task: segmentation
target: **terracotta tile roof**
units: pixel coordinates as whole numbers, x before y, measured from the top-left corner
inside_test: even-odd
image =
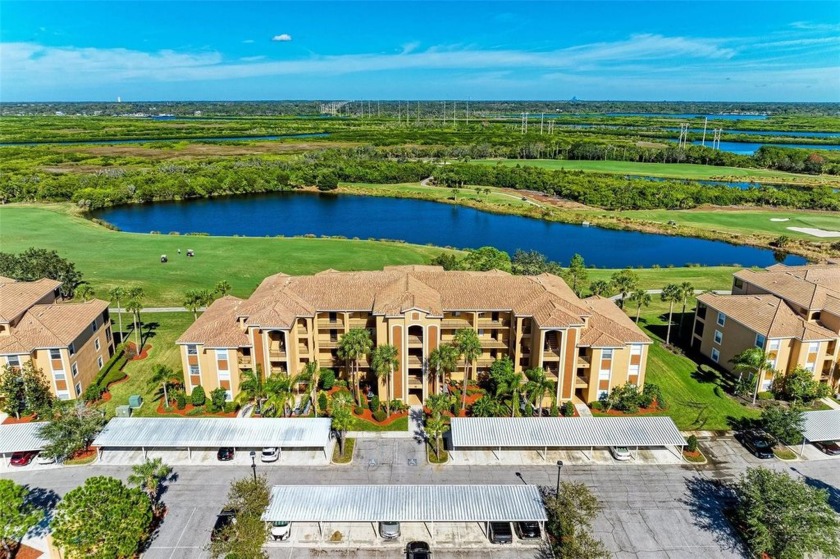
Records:
[[[769,267],[765,270],[756,270],[746,269],[735,273],[736,277],[759,288],[789,301],[794,304],[813,311],[820,310],[825,304],[828,296],[840,296],[840,266],[832,264],[820,264],[801,266],[785,266],[780,264]]]
[[[583,329],[578,345],[582,347],[621,347],[629,343],[638,344],[651,344],[652,340],[645,334],[632,319],[611,300],[598,296],[593,296],[582,300],[591,312],[587,328]]]
[[[840,317],[840,297],[836,297],[830,294],[826,299],[826,301],[823,307],[823,312],[827,312],[839,317]]]
[[[20,353],[28,353],[37,348],[52,348],[67,347],[100,315],[108,308],[110,303],[97,299],[81,303],[64,303],[32,306],[24,315],[15,327],[11,329],[10,335],[0,337],[0,354]]]
[[[250,345],[249,339],[245,331],[241,328],[237,319],[239,308],[243,303],[242,299],[231,296],[224,296],[214,301],[184,333],[177,339],[176,344],[203,344],[207,347],[214,348],[236,348]]]
[[[5,277],[0,282],[0,322],[10,322],[14,320],[29,308],[41,299],[51,293],[60,286],[61,282],[45,278],[30,282],[18,282]]]
[[[696,299],[716,311],[723,312],[726,316],[742,324],[748,328],[769,338],[794,338],[804,341],[835,339],[838,335],[816,323],[807,322],[790,308],[782,299],[773,295],[720,295],[708,293],[701,295]]]

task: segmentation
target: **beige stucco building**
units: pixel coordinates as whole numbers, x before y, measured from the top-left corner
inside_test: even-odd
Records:
[[[20,366],[29,359],[43,371],[55,396],[60,399],[78,399],[113,354],[114,346],[107,301],[95,300],[80,303],[58,303],[58,289],[60,282],[48,279],[31,282],[20,282],[0,277],[0,365]]]
[[[600,393],[627,382],[643,385],[649,338],[610,300],[597,297],[579,299],[561,278],[553,275],[515,276],[500,271],[480,272],[445,271],[436,266],[399,266],[371,272],[338,272],[331,269],[312,276],[273,275],[265,279],[248,300],[227,296],[216,301],[178,340],[188,391],[201,384],[207,392],[222,386],[231,398],[237,395],[241,371],[258,367],[266,377],[275,373],[299,373],[310,361],[344,374],[345,365],[337,356],[340,337],[354,327],[368,329],[375,344],[390,344],[397,348],[399,360],[392,387],[394,397],[412,405],[441,390],[428,366],[428,356],[438,345],[451,343],[457,329],[475,329],[483,350],[476,364],[478,375],[486,371],[494,360],[509,355],[518,371],[541,366],[557,384],[557,400],[596,401]],[[361,361],[362,374],[373,387],[378,383],[369,374],[369,363]],[[465,370],[463,360],[450,378],[462,380]],[[386,397],[384,381],[377,386],[380,397]]]
[[[742,270],[734,274],[732,295],[705,294],[698,297],[692,340],[693,347],[727,370],[733,370],[732,359],[743,350],[754,347],[764,348],[775,371],[785,375],[799,366],[813,372],[814,378],[836,388],[839,379],[840,339],[840,264],[825,264],[793,267],[776,265],[763,270]],[[774,372],[769,370],[761,381],[762,391],[770,388]]]

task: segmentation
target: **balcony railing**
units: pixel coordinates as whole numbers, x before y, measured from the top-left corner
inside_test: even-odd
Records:
[[[577,359],[577,367],[580,368],[590,368],[591,366],[591,357],[589,356],[580,355]]]
[[[471,324],[467,320],[458,318],[449,318],[441,320],[441,327],[444,329],[457,329],[470,328]]]
[[[286,351],[277,349],[269,350],[269,357],[271,361],[280,360],[285,360],[287,356]]]

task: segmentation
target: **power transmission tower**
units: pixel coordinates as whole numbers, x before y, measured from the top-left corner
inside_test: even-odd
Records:
[[[541,113],[540,128],[540,135],[544,134],[543,133],[544,115],[544,113]]]
[[[712,148],[715,149],[719,150],[720,148],[720,140],[722,132],[722,128],[718,128],[720,129],[714,129],[713,144]]]
[[[456,126],[457,124],[457,102],[453,100],[453,125]]]
[[[680,128],[680,134],[678,144],[679,149],[685,149],[687,143],[689,126],[688,123],[681,123]]]
[[[708,121],[708,117],[704,117],[704,124],[702,141],[701,145],[705,148],[705,140],[707,128]]]

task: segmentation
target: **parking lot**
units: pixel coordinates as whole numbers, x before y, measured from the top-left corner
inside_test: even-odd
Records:
[[[332,448],[328,447],[327,457],[322,450],[305,450],[301,449],[281,450],[279,459],[274,462],[262,462],[260,458],[262,448],[254,449],[237,449],[232,460],[226,461],[220,461],[217,457],[218,449],[192,449],[190,453],[185,449],[170,449],[164,450],[150,449],[145,453],[148,459],[162,458],[163,462],[173,466],[182,465],[201,465],[236,466],[251,465],[250,451],[254,450],[256,454],[255,459],[258,466],[304,466],[308,465],[321,466],[329,464],[328,456],[331,456]],[[136,449],[127,450],[107,449],[102,451],[99,462],[105,465],[130,465],[142,463],[144,459],[144,454],[142,450]]]
[[[484,466],[501,465],[538,465],[553,464],[560,460],[569,465],[598,465],[611,466],[634,465],[678,464],[682,462],[677,450],[660,447],[656,448],[630,448],[631,460],[617,461],[607,449],[575,449],[539,451],[535,450],[492,450],[488,449],[480,450],[455,450],[450,452],[450,464],[456,466],[480,465]]]

